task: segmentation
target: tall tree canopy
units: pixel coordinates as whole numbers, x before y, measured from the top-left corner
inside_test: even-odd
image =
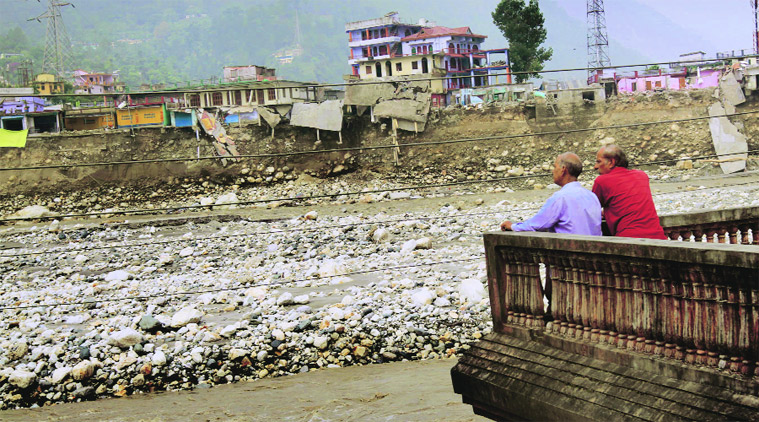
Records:
[[[547,31],[544,27],[545,20],[540,10],[537,0],[530,0],[527,5],[524,0],[502,0],[492,14],[494,24],[498,27],[509,42],[509,53],[512,72],[535,72],[543,70],[543,63],[551,58],[553,53],[552,48],[540,47],[546,38]],[[516,75],[517,82],[522,82],[533,76],[537,76],[537,73],[529,73]]]

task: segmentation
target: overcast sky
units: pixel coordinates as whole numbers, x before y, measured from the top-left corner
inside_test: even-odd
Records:
[[[604,2],[609,36],[627,47],[636,49],[642,53],[655,59],[666,59],[670,57],[657,57],[663,54],[671,54],[676,51],[683,53],[700,50],[706,52],[709,57],[713,57],[716,52],[752,48],[752,37],[754,25],[750,0],[722,0],[716,1],[694,0],[608,0]],[[582,0],[560,0],[556,2],[571,16],[584,21],[586,16],[586,2]],[[652,44],[651,34],[658,41]]]

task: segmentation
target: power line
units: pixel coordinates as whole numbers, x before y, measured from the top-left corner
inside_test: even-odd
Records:
[[[559,135],[604,130],[622,129],[654,125],[679,123],[725,117],[754,114],[759,113],[759,109],[714,116],[704,116],[688,118],[664,120],[587,128],[571,129],[539,132],[527,134],[498,135],[494,136],[433,141],[392,145],[363,146],[307,151],[288,152],[284,153],[250,154],[238,155],[235,158],[277,158],[318,154],[337,153],[386,149],[454,144],[494,140],[513,139],[526,137]],[[0,171],[14,171],[48,169],[104,166],[142,164],[169,162],[184,162],[214,160],[218,160],[219,156],[205,156],[201,157],[171,158],[122,161],[45,165],[18,167],[0,167]]]
[[[486,211],[475,213],[463,213],[424,217],[411,217],[407,218],[331,225],[315,227],[302,227],[243,233],[220,236],[209,236],[166,240],[119,245],[109,245],[64,249],[63,248],[14,254],[0,254],[0,258],[13,258],[48,254],[85,252],[99,250],[124,249],[149,246],[201,241],[273,234],[279,234],[295,232],[310,232],[370,225],[384,225],[412,221],[427,221],[452,218],[481,216],[539,210],[540,207],[532,207],[497,211]],[[726,188],[758,183],[754,181],[738,183],[713,187],[697,188],[689,192]],[[652,194],[654,196],[672,195],[682,193],[677,191]]]
[[[289,82],[293,85],[273,86],[269,81],[270,85],[258,86],[253,83],[230,83],[212,88],[202,88],[182,90],[169,90],[141,91],[126,93],[88,94],[52,94],[36,97],[101,97],[105,96],[116,97],[126,95],[148,95],[196,93],[201,92],[223,91],[233,89],[263,90],[268,89],[303,88],[327,88],[347,86],[402,83],[421,81],[431,81],[469,79],[473,75],[433,77],[386,81],[364,80],[358,82],[324,83],[302,84],[296,81],[279,81],[284,83]],[[736,60],[744,60],[748,58],[759,57],[759,54],[709,59],[682,60],[674,63],[670,61],[609,66],[593,67],[593,70],[618,69],[641,67],[678,65],[687,66],[688,64],[695,65],[707,63],[718,63]],[[590,71],[590,67],[580,67],[576,68],[565,68],[535,71],[525,71],[492,73],[488,76],[503,76],[527,74],[531,75],[536,73],[541,74],[581,71]],[[13,97],[17,95],[0,94],[0,98],[5,97]]]
[[[408,218],[340,224],[315,227],[301,227],[232,234],[221,236],[211,236],[175,239],[131,244],[97,246],[78,248],[63,249],[63,248],[15,254],[0,254],[0,258],[11,258],[47,254],[83,252],[98,250],[118,249],[159,245],[199,241],[255,236],[271,234],[281,234],[295,232],[310,232],[361,226],[370,225],[383,225],[403,222],[416,221],[426,221],[442,219],[494,214],[498,212],[483,212],[479,213],[463,213],[438,216]],[[536,210],[539,208],[523,208],[525,209],[509,210],[509,212],[527,211]]]
[[[542,173],[530,175],[512,176],[482,180],[470,180],[432,184],[408,186],[404,187],[357,191],[327,194],[322,194],[300,197],[294,197],[274,198],[244,201],[226,204],[192,205],[179,205],[170,207],[137,209],[131,210],[116,210],[65,214],[52,216],[32,217],[8,217],[0,219],[0,223],[15,221],[47,220],[80,217],[111,215],[133,215],[154,213],[158,211],[172,211],[196,209],[204,209],[216,207],[249,205],[274,202],[299,201],[339,197],[411,190],[418,190],[434,188],[487,183],[493,183],[513,180],[545,177],[549,177],[552,173]],[[733,153],[726,153],[724,154],[714,154],[698,157],[663,160],[647,163],[632,164],[638,166],[681,161],[685,159],[697,159],[718,157],[728,155],[737,155]],[[746,153],[759,152],[759,150],[751,150]]]
[[[392,271],[419,267],[439,265],[474,261],[479,259],[485,254],[477,256],[479,257],[419,264],[413,264],[357,271],[318,278],[305,278],[285,281],[255,284],[254,285],[246,284],[242,286],[225,288],[209,289],[152,295],[133,296],[81,301],[53,304],[44,304],[12,306],[0,307],[0,311],[24,309],[58,307],[80,305],[94,305],[100,303],[107,303],[120,301],[139,300],[146,300],[161,297],[170,297],[194,295],[209,293],[217,293],[227,291],[233,291],[256,287],[267,287],[285,285],[285,284],[339,277],[343,277],[387,271]],[[722,186],[718,188],[723,188],[726,186]],[[755,182],[747,182],[746,184]]]
[[[168,297],[183,296],[241,290],[256,287],[268,287],[308,281],[328,279],[338,277],[345,277],[387,271],[392,271],[412,268],[474,261],[480,259],[484,254],[477,256],[479,257],[418,264],[413,264],[379,268],[370,270],[363,270],[318,278],[305,278],[285,281],[255,284],[252,285],[248,284],[237,287],[221,288],[158,294],[154,295],[136,296],[118,297],[103,299],[78,301],[54,304],[44,304],[12,306],[0,307],[0,311],[24,309],[37,308],[41,307],[45,308],[78,305],[91,305],[102,303],[136,300],[145,300],[162,297]]]

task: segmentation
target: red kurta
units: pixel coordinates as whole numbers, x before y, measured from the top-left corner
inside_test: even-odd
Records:
[[[631,170],[620,167],[615,167],[608,173],[598,176],[595,180],[592,192],[596,194],[603,208],[603,213],[611,234],[616,236],[640,238],[667,239],[660,224],[653,201],[647,174],[639,170]]]

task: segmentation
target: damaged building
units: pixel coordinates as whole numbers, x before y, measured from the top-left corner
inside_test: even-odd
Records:
[[[383,17],[348,23],[345,27],[349,37],[351,74],[348,79],[370,80],[379,78],[388,79],[412,76],[438,77],[431,84],[431,103],[433,107],[441,107],[451,103],[451,91],[464,88],[480,87],[502,83],[510,83],[508,49],[483,50],[482,45],[487,37],[473,33],[469,27],[452,28],[435,25],[423,19],[417,24],[405,24],[400,21],[397,12],[391,12]]]

